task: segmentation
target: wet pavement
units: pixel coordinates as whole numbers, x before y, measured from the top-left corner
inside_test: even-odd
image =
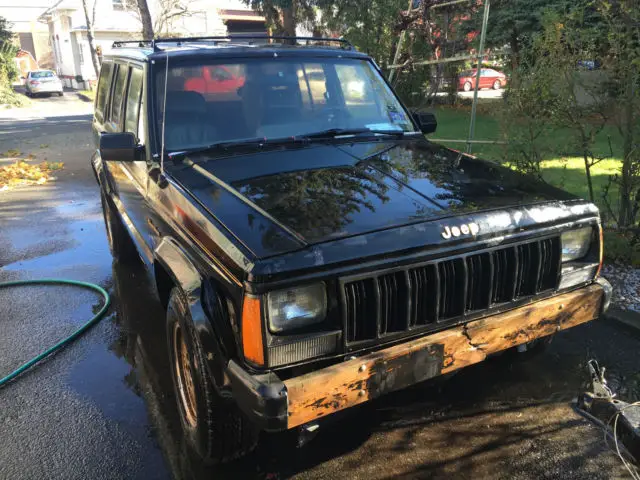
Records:
[[[624,400],[640,400],[640,336],[605,322],[594,322],[557,335],[548,351],[540,355],[507,354],[464,370],[452,377],[420,385],[365,405],[321,427],[317,438],[298,450],[291,435],[264,435],[256,452],[243,460],[218,468],[203,468],[193,459],[182,438],[177,421],[167,362],[164,315],[144,266],[113,264],[107,246],[97,189],[89,164],[89,116],[21,122],[0,121],[0,152],[15,147],[27,152],[45,143],[52,158],[64,157],[65,169],[52,184],[0,193],[0,281],[27,278],[62,277],[98,283],[109,290],[114,300],[109,315],[83,338],[0,390],[0,478],[63,478],[67,479],[152,478],[332,478],[627,478],[618,458],[604,445],[602,432],[574,412],[570,403],[586,383],[586,360],[596,358],[608,368],[608,376]],[[97,295],[68,287],[26,287],[0,291],[0,376],[86,322],[100,303]]]

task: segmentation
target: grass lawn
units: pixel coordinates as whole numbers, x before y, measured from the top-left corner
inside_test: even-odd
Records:
[[[581,157],[565,156],[570,132],[565,129],[556,129],[547,133],[544,138],[549,148],[548,159],[542,163],[544,179],[552,185],[562,188],[583,198],[589,197],[584,168],[584,161]],[[608,136],[611,138],[612,157],[602,161],[592,168],[592,176],[595,202],[602,207],[601,191],[608,181],[608,176],[618,172],[621,163],[622,149],[620,137],[615,126],[607,125],[599,135],[594,149],[597,154],[606,155],[610,152]],[[428,137],[436,139],[467,139],[470,117],[470,108],[460,109],[441,107],[433,110],[438,120],[438,131]],[[476,116],[475,140],[492,140],[503,141],[499,119],[485,111]],[[479,157],[499,162],[507,162],[505,145],[473,145],[473,154]],[[441,141],[444,145],[459,150],[466,149],[466,144]],[[615,193],[611,198],[616,199]]]

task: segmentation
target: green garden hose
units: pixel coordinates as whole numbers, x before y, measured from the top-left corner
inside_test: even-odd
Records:
[[[25,280],[0,283],[0,288],[45,284],[71,285],[86,288],[94,291],[102,295],[104,303],[100,310],[87,322],[70,335],[60,341],[42,353],[28,361],[12,372],[0,379],[0,388],[24,372],[31,367],[45,358],[63,347],[77,338],[100,320],[105,315],[110,303],[110,295],[101,287],[94,284],[80,281],[60,279],[40,279],[38,280]]]

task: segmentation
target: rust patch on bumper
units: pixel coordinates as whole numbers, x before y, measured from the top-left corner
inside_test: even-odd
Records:
[[[580,324],[595,319],[600,314],[603,297],[603,288],[596,283],[581,289],[549,298],[506,312],[407,342],[285,381],[288,394],[288,428],[292,428],[430,378],[483,361],[489,355]]]

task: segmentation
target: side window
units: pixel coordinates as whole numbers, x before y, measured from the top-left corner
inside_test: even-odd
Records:
[[[125,131],[132,132],[138,136],[138,121],[141,102],[143,79],[143,70],[138,68],[132,68],[130,77],[127,100],[126,102]]]
[[[123,99],[125,92],[127,76],[129,72],[129,67],[122,65],[118,65],[115,81],[113,89],[109,121],[117,126],[122,125],[123,115]]]
[[[113,63],[104,63],[102,66],[99,79],[95,105],[95,116],[100,121],[104,121],[105,105],[107,100],[109,88],[111,83],[111,75],[113,67]]]

